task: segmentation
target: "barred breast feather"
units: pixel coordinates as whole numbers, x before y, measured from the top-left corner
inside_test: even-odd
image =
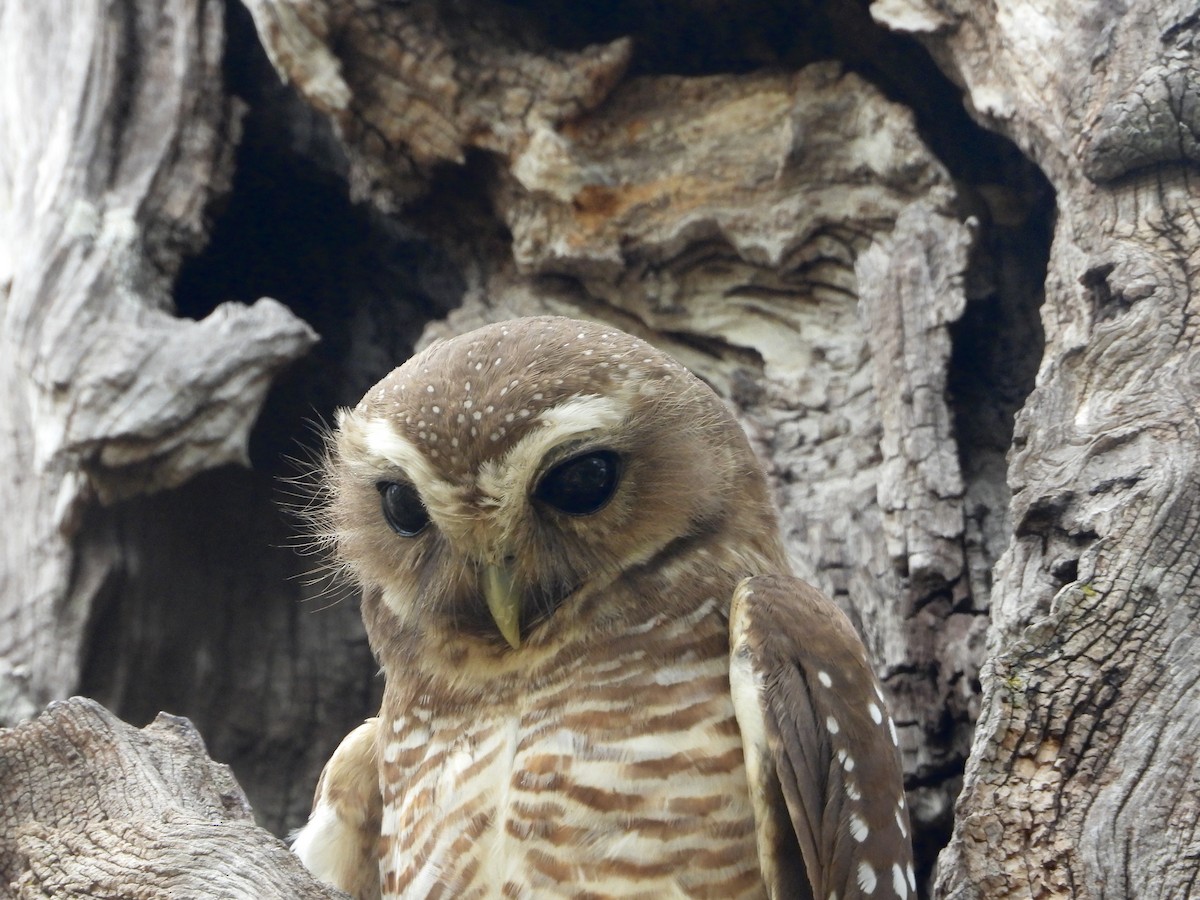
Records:
[[[729,694],[727,626],[714,601],[684,620],[655,624],[616,643],[548,653],[525,682],[509,692],[500,678],[495,695],[472,702],[449,686],[413,679],[389,683],[381,745],[384,799],[382,881],[384,898],[469,897],[764,897],[739,734]]]

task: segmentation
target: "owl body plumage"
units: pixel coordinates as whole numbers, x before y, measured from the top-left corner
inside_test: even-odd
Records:
[[[728,693],[727,626],[715,601],[681,622],[647,622],[642,639],[625,637],[618,646],[600,641],[537,655],[529,677],[501,681],[486,698],[465,697],[433,680],[405,678],[384,704],[399,711],[380,735],[386,808],[381,832],[390,851],[381,859],[384,896],[541,897],[764,897],[756,856],[753,821],[741,758],[740,738]]]
[[[374,822],[338,807],[340,774],[327,767],[310,824],[301,835],[302,857],[312,866],[318,845],[358,846],[329,823],[379,836],[356,866],[379,869],[380,895],[385,898],[466,897],[905,897],[915,888],[894,729],[858,638],[836,606],[789,575],[765,479],[741,430],[715,394],[671,358],[612,328],[548,317],[494,325],[431,347],[392,373],[340,419],[330,457],[325,527],[339,557],[363,587],[363,620],[388,682],[376,734],[381,814]],[[821,635],[823,647],[806,649],[807,634]]]

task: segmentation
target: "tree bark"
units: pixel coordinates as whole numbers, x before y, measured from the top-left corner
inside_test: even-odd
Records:
[[[1196,233],[1189,165],[1198,158],[1192,96],[1197,20],[1179,5],[1044,2],[1034,8],[916,0],[616,3],[602,15],[554,0],[387,3],[370,0],[93,0],[85,7],[0,0],[0,114],[0,237],[2,498],[18,523],[0,559],[0,723],[25,720],[52,699],[83,691],[135,723],[166,709],[192,717],[216,757],[231,763],[263,824],[280,833],[302,821],[319,766],[342,734],[377,707],[379,687],[352,596],[295,578],[321,569],[286,546],[297,532],[272,497],[287,456],[304,455],[306,416],[327,420],[423,342],[500,318],[551,312],[610,321],[667,349],[727,397],[769,468],[794,569],[840,602],[861,629],[883,678],[900,732],[921,870],[940,896],[1186,896],[1196,872],[1195,674],[1191,536],[1197,386],[1188,312]],[[22,873],[34,872],[41,845],[25,844]]]
[[[207,756],[202,739],[187,720],[162,714],[140,731],[121,722],[93,701],[78,699],[55,703],[37,720],[0,733],[0,889],[0,895],[21,898],[73,897],[270,898],[334,898],[346,895],[317,884],[281,842],[254,824],[249,804],[228,768],[214,763]]]
[[[201,322],[173,316],[170,289],[181,258],[204,245],[210,199],[227,190],[242,108],[221,90],[222,6],[212,1],[167,0],[153,4],[0,4],[5,92],[0,273],[5,314],[0,361],[4,447],[3,507],[21,524],[9,531],[0,581],[0,692],[8,708],[24,715],[79,685],[90,607],[104,574],[77,564],[80,525],[91,500],[106,503],[179,485],[206,468],[246,460],[245,439],[275,372],[313,343],[312,330],[276,301],[220,307]]]
[[[997,567],[982,708],[951,844],[941,860],[938,893],[948,897],[1189,897],[1200,870],[1196,828],[1200,780],[1193,754],[1200,731],[1194,687],[1200,672],[1193,647],[1200,603],[1195,587],[1197,349],[1190,324],[1196,280],[1196,114],[1194,109],[1197,18],[1185,4],[1048,5],[1024,18],[969,4],[916,4],[895,11],[897,22],[920,33],[948,72],[964,85],[975,116],[989,127],[1011,136],[1048,176],[1059,202],[1046,283],[1046,347],[1036,386],[1020,414],[1010,460],[1013,536]]]

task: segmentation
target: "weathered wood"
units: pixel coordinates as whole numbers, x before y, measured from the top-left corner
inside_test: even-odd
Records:
[[[351,164],[351,185],[355,194],[391,211],[420,192],[438,162],[462,163],[467,149],[480,148],[510,157],[522,151],[529,142],[553,135],[552,127],[598,104],[624,72],[632,48],[624,39],[574,52],[555,52],[537,34],[532,19],[497,3],[394,4],[353,2],[349,0],[246,0],[273,65],[318,109],[330,116],[344,141]]]
[[[1044,169],[1058,193],[1058,215],[1043,312],[1047,344],[1037,387],[1019,418],[1011,461],[1013,541],[996,571],[990,661],[985,672],[983,707],[951,846],[942,858],[938,892],[946,897],[1181,897],[1190,895],[1200,868],[1194,824],[1200,805],[1200,775],[1194,759],[1200,724],[1194,708],[1200,665],[1193,652],[1200,602],[1193,585],[1197,559],[1191,544],[1197,518],[1197,349],[1194,335],[1196,216],[1193,78],[1199,24],[1190,5],[1141,2],[1118,8],[1108,4],[1047,3],[1021,12],[969,4],[883,4],[874,11],[887,22],[918,32],[966,89],[967,102],[983,122],[1013,137]]]
[[[346,895],[315,882],[278,839],[254,824],[249,804],[229,769],[210,760],[199,735],[188,720],[163,714],[143,730],[133,729],[90,700],[77,698],[54,704],[36,720],[0,732],[0,897],[25,898],[111,897],[236,898],[332,898]]]
[[[366,661],[298,668],[291,658],[340,658],[362,629],[353,610],[318,621],[296,598],[318,592],[289,581],[300,567],[279,546],[290,538],[273,503],[270,479],[225,474],[246,463],[251,427],[276,376],[315,342],[313,330],[273,299],[218,296],[192,319],[175,313],[176,277],[182,263],[206,244],[213,208],[228,191],[246,105],[227,91],[223,75],[225,4],[209,0],[155,3],[0,3],[0,198],[0,434],[3,442],[0,499],[11,523],[0,546],[0,724],[23,721],[54,699],[86,688],[141,725],[163,709],[184,709],[201,719],[222,756],[241,765],[265,819],[280,830],[304,814],[321,760],[355,716],[336,721],[349,690],[368,704],[373,670]],[[304,650],[270,649],[266,635],[281,635]],[[284,751],[284,734],[305,735],[301,749]],[[312,722],[317,715],[330,719],[328,735]],[[195,486],[190,478],[220,468]]]
[[[231,147],[238,130],[238,105],[221,91],[222,6],[207,0],[165,0],[156,4],[0,3],[0,31],[5,38],[0,77],[7,86],[0,109],[4,203],[0,208],[0,272],[6,325],[0,334],[0,430],[7,437],[0,503],[22,525],[7,532],[0,569],[0,672],[9,706],[0,716],[11,719],[71,690],[78,683],[85,629],[96,585],[75,572],[74,537],[90,498],[108,500],[179,484],[200,470],[245,459],[246,437],[274,373],[305,350],[315,338],[309,328],[274,301],[221,307],[199,323],[171,316],[169,288],[181,258],[204,240],[206,204],[228,186]]]

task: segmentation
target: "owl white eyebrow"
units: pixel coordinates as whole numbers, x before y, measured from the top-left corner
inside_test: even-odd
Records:
[[[477,484],[482,491],[503,503],[523,503],[526,487],[548,452],[574,438],[615,427],[627,417],[629,408],[626,398],[622,396],[602,397],[594,395],[576,396],[539,414],[540,427],[535,427],[504,454],[502,460],[489,460],[481,465],[477,474]]]
[[[456,501],[458,492],[454,486],[441,478],[425,456],[420,447],[395,431],[387,419],[375,418],[363,422],[352,420],[358,426],[363,444],[369,453],[375,457],[401,469],[420,491],[427,505],[431,503],[443,509],[451,508]]]

